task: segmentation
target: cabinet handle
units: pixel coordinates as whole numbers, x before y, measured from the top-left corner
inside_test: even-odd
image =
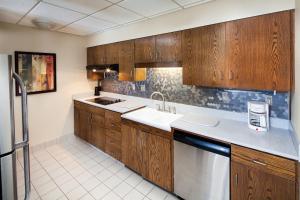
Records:
[[[133,77],[133,68],[130,72],[130,75],[132,79]]]
[[[266,163],[261,162],[257,160],[253,160],[254,163],[257,164],[264,166],[266,166]]]
[[[235,184],[237,187],[238,183],[238,174],[235,174]]]

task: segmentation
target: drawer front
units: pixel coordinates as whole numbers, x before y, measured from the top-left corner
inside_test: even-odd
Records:
[[[290,180],[295,180],[296,168],[296,162],[288,159],[277,156],[262,152],[247,148],[235,145],[231,145],[232,155],[232,160],[254,167],[264,170],[266,172],[286,178]]]
[[[110,129],[111,130],[107,129],[106,130],[106,136],[107,136],[115,140],[120,142],[121,144],[121,141],[122,137],[121,132]]]
[[[121,114],[119,113],[107,110],[105,110],[105,119],[109,121],[120,123],[121,123]]]
[[[108,119],[105,119],[105,128],[110,130],[114,130],[120,132],[121,132],[121,123],[119,122],[112,121]]]

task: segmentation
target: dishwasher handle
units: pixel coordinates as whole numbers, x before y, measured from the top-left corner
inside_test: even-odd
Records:
[[[174,135],[174,140],[181,142],[185,144],[193,146],[200,149],[208,151],[214,153],[222,155],[228,157],[230,157],[230,153],[231,153],[230,149],[230,145],[223,144],[219,142],[214,141],[196,136],[192,136],[192,135],[180,132],[175,132]]]

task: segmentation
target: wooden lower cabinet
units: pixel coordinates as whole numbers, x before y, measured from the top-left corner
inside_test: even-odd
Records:
[[[137,123],[126,120],[125,119],[123,124],[122,122],[122,162],[128,167],[140,174],[145,178],[165,189],[169,191],[173,191],[172,156],[172,140],[169,132],[165,132],[166,137],[157,134],[157,130],[152,131],[152,128],[148,128],[148,132],[142,129],[147,125],[142,125]],[[159,133],[164,131],[158,131]]]
[[[291,160],[269,154],[246,148],[232,145],[231,174],[231,200],[251,200],[249,199],[258,200],[296,200],[296,162]]]
[[[153,134],[149,134],[147,135],[148,157],[148,174],[147,178],[151,181],[164,188],[169,191],[172,191],[172,175],[171,154],[171,140]]]
[[[79,122],[80,118],[79,120],[80,112],[80,108],[78,108],[75,104],[74,109],[74,134],[79,137],[80,129],[79,124],[80,124]]]
[[[95,114],[93,114],[92,117],[91,124],[91,128],[90,135],[91,141],[90,139],[91,144],[92,144],[102,150],[106,149],[105,148],[105,132],[104,121],[105,121],[103,116]]]
[[[138,164],[137,153],[138,155],[137,146],[137,141],[138,129],[135,128],[127,125],[122,125],[122,161],[125,165],[129,167],[135,171],[140,172],[140,169],[138,168]],[[141,163],[142,165],[142,160]]]
[[[87,111],[83,109],[81,110],[79,110],[79,130],[78,135],[81,139],[85,140],[89,140],[90,123],[91,118],[91,114]]]
[[[121,114],[119,113],[110,111],[83,103],[75,101],[74,112],[74,131],[77,136],[100,149],[104,151],[116,159],[121,160]]]
[[[251,199],[256,200],[254,199],[278,200],[295,200],[296,196],[296,189],[295,182],[278,176],[266,173],[259,169],[248,166],[247,165],[232,161],[231,164],[231,169],[232,173],[231,180],[231,200],[244,200]]]

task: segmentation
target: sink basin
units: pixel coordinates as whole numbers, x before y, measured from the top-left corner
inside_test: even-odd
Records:
[[[171,131],[171,129],[170,124],[174,121],[178,119],[184,115],[170,113],[159,111],[155,109],[146,107],[126,114],[122,115],[122,118],[128,119],[134,121],[148,125],[154,127],[167,131]]]

